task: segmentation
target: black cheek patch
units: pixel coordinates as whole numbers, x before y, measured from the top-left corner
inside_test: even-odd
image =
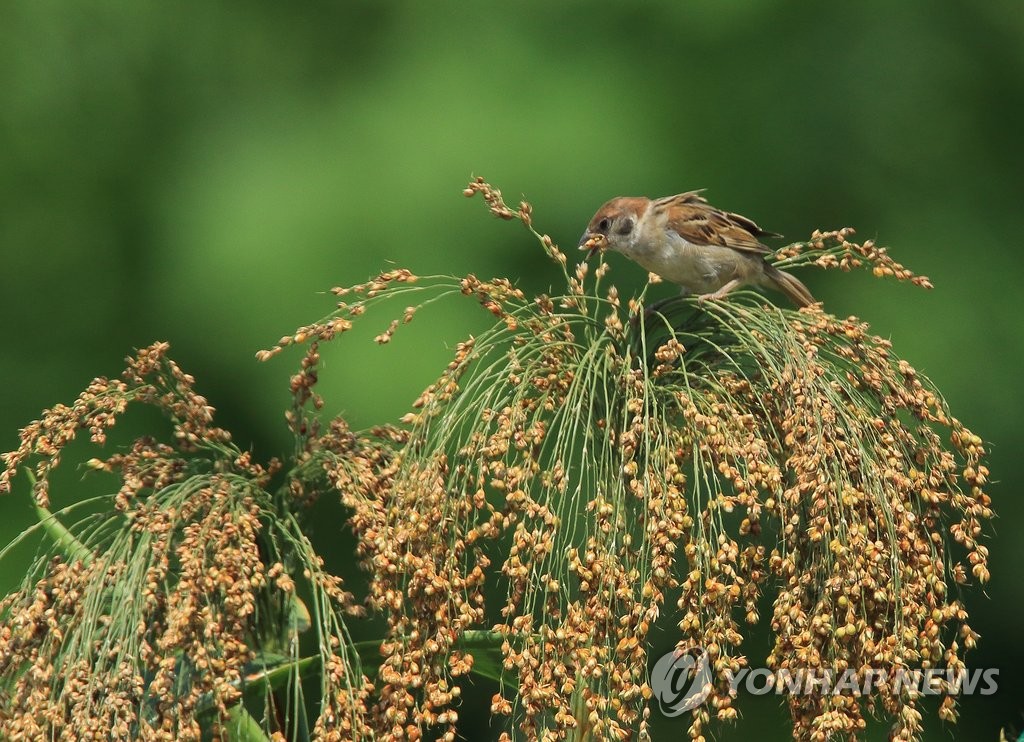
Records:
[[[634,224],[632,219],[625,219],[616,231],[619,235],[627,235],[632,231]]]

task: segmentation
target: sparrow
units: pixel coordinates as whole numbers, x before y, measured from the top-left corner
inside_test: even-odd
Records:
[[[579,248],[588,250],[588,258],[597,251],[608,249],[621,253],[662,278],[681,286],[684,293],[697,293],[700,300],[718,300],[740,286],[750,285],[778,290],[784,294],[798,307],[813,305],[816,300],[800,280],[768,263],[764,258],[773,252],[761,242],[761,238],[782,236],[763,230],[749,218],[714,208],[697,190],[652,200],[645,197],[618,197],[607,202],[596,212],[579,242]]]

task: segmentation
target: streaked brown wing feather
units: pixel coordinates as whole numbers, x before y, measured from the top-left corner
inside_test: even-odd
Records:
[[[763,236],[778,236],[760,228],[754,221],[740,215],[722,211],[708,204],[698,191],[692,191],[656,200],[654,208],[670,210],[665,226],[692,244],[701,245],[720,245],[760,255],[773,252],[757,239]]]

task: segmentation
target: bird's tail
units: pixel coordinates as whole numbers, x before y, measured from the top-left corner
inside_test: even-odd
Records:
[[[796,307],[805,307],[816,303],[816,300],[805,285],[796,277],[767,263],[765,274],[772,286],[786,295]]]

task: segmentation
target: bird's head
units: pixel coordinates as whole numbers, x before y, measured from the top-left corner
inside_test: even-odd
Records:
[[[628,252],[635,239],[637,225],[650,203],[649,199],[642,197],[619,197],[606,202],[594,215],[579,242],[579,249],[588,251],[588,258],[598,251],[608,249],[620,252]]]

